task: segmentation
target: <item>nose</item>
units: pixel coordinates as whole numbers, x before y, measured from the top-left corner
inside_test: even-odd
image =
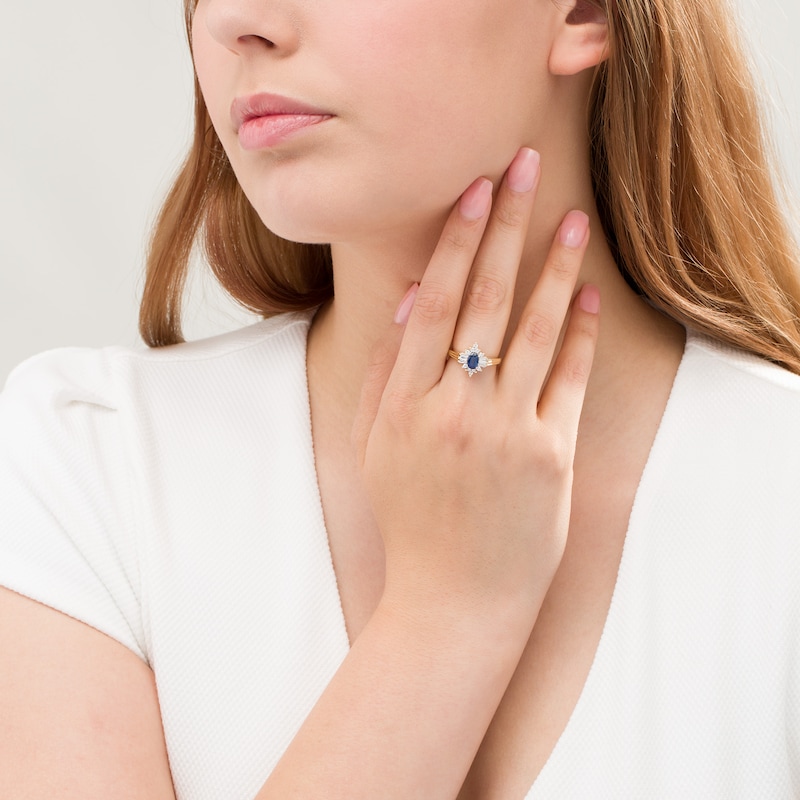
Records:
[[[290,2],[255,0],[199,0],[192,25],[203,24],[214,40],[235,54],[240,55],[256,50],[273,51],[275,55],[287,55],[297,49],[300,39],[299,27],[296,15],[290,11]]]

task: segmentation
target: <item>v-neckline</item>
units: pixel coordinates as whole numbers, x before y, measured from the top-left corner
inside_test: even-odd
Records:
[[[574,707],[550,754],[523,799],[535,800],[537,788],[550,773],[559,771],[561,763],[561,753],[569,749],[569,740],[580,726],[580,720],[591,701],[593,688],[603,673],[603,664],[608,656],[610,632],[616,629],[617,610],[620,606],[622,588],[625,584],[625,576],[630,568],[631,553],[641,536],[647,533],[638,527],[639,519],[647,518],[646,504],[655,495],[653,488],[659,484],[660,467],[673,445],[666,432],[672,427],[671,422],[684,381],[688,360],[688,355],[697,335],[690,329],[686,329],[684,348],[667,400],[636,489],[623,542],[622,551],[609,606],[592,662]]]
[[[534,800],[537,786],[541,784],[543,777],[559,768],[559,758],[574,730],[591,694],[592,687],[597,680],[608,646],[608,632],[613,629],[621,586],[620,576],[627,572],[631,547],[640,533],[635,525],[639,517],[646,516],[643,510],[643,498],[653,496],[650,490],[662,451],[669,446],[664,434],[669,425],[686,369],[688,353],[698,334],[687,328],[683,352],[658,426],[635,492],[624,539],[621,556],[608,610],[590,668],[575,705],[566,724],[538,775],[524,796],[524,800]],[[314,444],[308,371],[308,338],[313,318],[313,311],[307,315],[303,351],[307,429],[307,444],[310,448],[315,494],[316,514],[322,525],[321,535],[326,547],[327,564],[335,594],[334,602],[338,611],[339,633],[347,644],[347,652],[352,646],[347,629],[341,594],[333,561],[330,540],[325,522]]]

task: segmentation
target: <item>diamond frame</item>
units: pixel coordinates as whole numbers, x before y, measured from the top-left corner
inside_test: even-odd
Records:
[[[470,378],[477,372],[481,372],[483,368],[492,365],[492,360],[485,355],[479,348],[477,342],[469,348],[459,353],[458,360],[462,367],[468,374]],[[468,359],[473,355],[478,355],[478,363],[477,367],[473,369],[468,366]]]

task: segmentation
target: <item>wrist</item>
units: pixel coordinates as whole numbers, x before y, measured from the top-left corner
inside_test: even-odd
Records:
[[[489,644],[496,653],[503,651],[519,655],[527,642],[538,615],[543,597],[510,595],[499,592],[488,595],[477,592],[453,591],[441,585],[426,588],[420,580],[411,585],[395,582],[387,575],[386,585],[378,609],[383,617],[421,637],[429,634],[439,643],[454,642],[460,647],[486,650]]]

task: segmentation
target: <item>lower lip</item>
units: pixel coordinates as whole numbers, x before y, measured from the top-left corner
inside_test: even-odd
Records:
[[[244,150],[255,150],[273,147],[295,135],[299,132],[330,119],[332,115],[288,114],[275,114],[251,119],[241,125],[238,132],[239,142]]]

